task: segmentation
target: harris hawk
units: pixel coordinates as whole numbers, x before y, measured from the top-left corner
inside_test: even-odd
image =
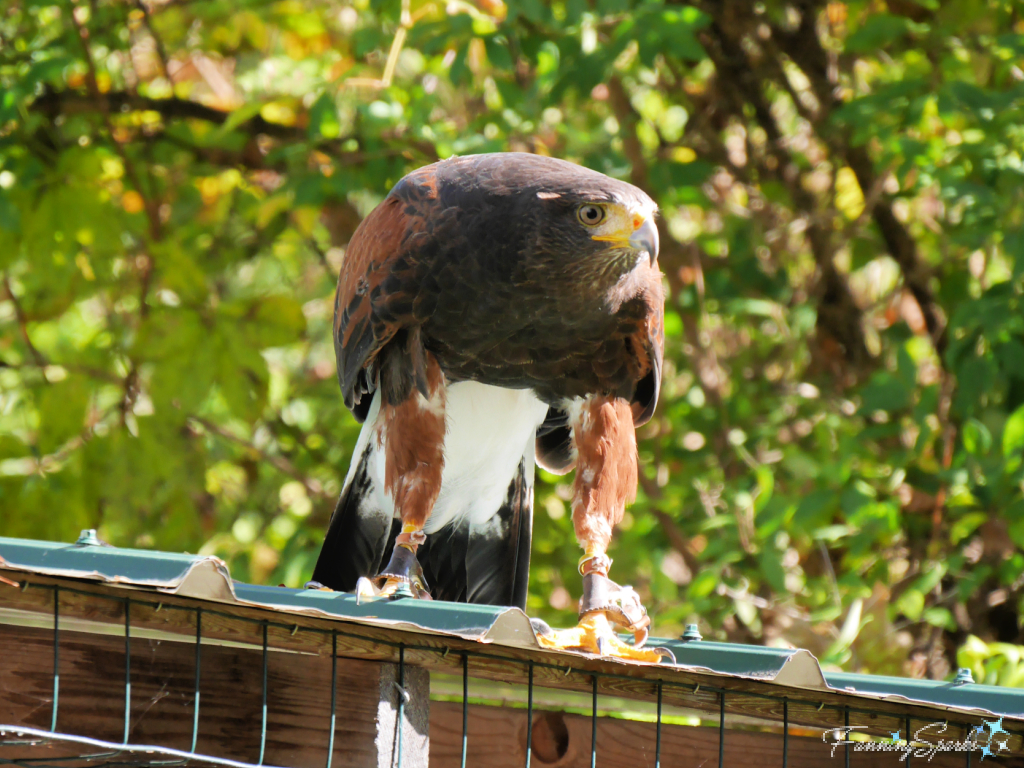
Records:
[[[663,294],[654,201],[637,187],[565,161],[519,152],[451,158],[407,174],[355,230],[341,267],[335,305],[334,337],[339,380],[346,405],[363,424],[343,489],[314,571],[314,585],[339,590],[525,607],[529,569],[535,464],[560,475],[575,467],[571,517],[583,554],[578,567],[584,581],[579,626],[566,630],[540,629],[541,644],[655,662],[668,652],[643,647],[650,621],[635,591],[610,581],[608,549],[613,529],[636,494],[638,466],[635,428],[650,419],[658,398],[663,352]],[[633,646],[618,640],[616,627],[634,632]]]

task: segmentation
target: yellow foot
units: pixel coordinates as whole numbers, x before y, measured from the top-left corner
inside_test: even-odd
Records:
[[[559,650],[576,650],[600,655],[658,664],[663,657],[673,658],[671,652],[660,648],[641,648],[625,643],[618,637],[610,620],[604,612],[587,613],[573,629],[553,630],[551,634],[538,634],[538,641],[542,647]]]

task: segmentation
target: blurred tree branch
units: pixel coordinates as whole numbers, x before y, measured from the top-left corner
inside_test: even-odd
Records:
[[[191,100],[174,97],[155,98],[122,91],[92,94],[84,94],[73,91],[51,91],[37,98],[32,104],[32,111],[54,118],[59,115],[69,115],[103,113],[111,114],[126,111],[154,111],[166,119],[196,119],[222,126],[232,119],[233,113],[212,108]],[[267,121],[258,113],[234,123],[232,129],[253,135],[263,135],[287,141],[305,141],[309,136],[301,129]]]
[[[189,421],[201,427],[208,432],[236,444],[255,455],[263,462],[272,466],[284,474],[300,482],[311,496],[321,498],[332,498],[325,494],[323,487],[320,483],[301,472],[286,458],[278,454],[271,454],[259,448],[251,442],[227,429],[205,418],[193,415],[188,417]]]
[[[830,224],[823,219],[815,197],[803,187],[800,168],[785,148],[785,139],[773,115],[763,92],[763,80],[758,64],[748,58],[740,41],[728,32],[723,3],[709,3],[704,8],[713,19],[707,31],[700,37],[709,57],[714,63],[725,92],[730,98],[722,106],[743,120],[743,104],[750,105],[757,122],[766,133],[772,167],[762,167],[763,172],[778,178],[784,183],[796,207],[805,215],[808,242],[819,270],[818,299],[818,328],[839,345],[851,372],[858,378],[871,366],[872,356],[867,348],[864,336],[862,315],[845,279],[835,266]]]
[[[3,285],[7,300],[11,302],[20,333],[28,351],[38,367],[45,368],[49,363],[33,343],[28,330],[28,319],[21,305],[12,288],[9,276],[5,273],[3,277]]]
[[[820,106],[815,123],[833,145],[839,144],[837,154],[844,157],[855,175],[866,199],[865,209],[870,211],[891,255],[901,268],[905,283],[919,305],[924,316],[928,332],[941,359],[947,345],[945,323],[928,282],[930,276],[919,256],[916,241],[896,216],[886,194],[879,192],[881,185],[866,147],[853,145],[849,136],[838,134],[826,126],[836,108],[842,104],[836,93],[836,86],[829,74],[832,65],[815,28],[816,3],[802,0],[796,4],[800,9],[799,23],[794,30],[788,31],[775,24],[771,28],[772,37],[779,42],[782,50],[800,69],[808,79]]]

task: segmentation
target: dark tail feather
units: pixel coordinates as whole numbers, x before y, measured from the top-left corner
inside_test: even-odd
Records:
[[[506,496],[497,512],[488,522],[481,525],[464,524],[459,527],[449,526],[427,537],[427,541],[418,551],[433,598],[438,599],[496,605],[517,606],[525,609],[528,585],[532,526],[532,504],[533,488],[523,459],[509,486]]]
[[[358,577],[375,575],[379,572],[392,527],[392,520],[376,503],[372,481],[368,472],[368,464],[371,459],[372,445],[368,445],[361,458],[352,480],[344,490],[333,514],[313,575],[313,579],[336,591],[354,591]]]
[[[533,485],[527,474],[524,458],[513,477],[501,506],[488,522],[481,525],[448,526],[428,536],[417,552],[429,590],[434,599],[450,601],[525,607],[528,585],[532,528]],[[368,468],[372,446],[368,446],[351,481],[342,494],[332,518],[312,578],[335,591],[353,591],[360,576],[375,576],[389,557],[401,525],[377,507]]]
[[[537,464],[546,470],[558,475],[565,475],[575,466],[576,458],[572,429],[569,424],[568,414],[564,411],[550,406],[545,419],[536,432],[535,453]]]
[[[418,558],[423,568],[429,591],[433,599],[455,602],[467,602],[466,558],[469,538],[467,527],[446,526],[445,528],[427,536],[427,541],[418,549]]]

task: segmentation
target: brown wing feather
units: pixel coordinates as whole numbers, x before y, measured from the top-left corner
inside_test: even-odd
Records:
[[[654,414],[659,396],[664,354],[664,301],[659,271],[651,270],[657,276],[649,282],[650,288],[644,297],[648,307],[648,313],[631,339],[635,354],[640,366],[639,374],[631,403],[635,426],[646,424]]]
[[[432,168],[407,176],[385,200],[364,219],[351,239],[340,271],[335,303],[334,336],[338,376],[346,406],[362,421],[368,411],[372,394],[376,387],[380,353],[390,341],[407,329],[415,332],[412,341],[419,343],[418,328],[426,318],[417,310],[430,303],[418,300],[418,294],[430,288],[417,279],[422,270],[420,247],[428,237],[429,219],[436,205],[436,184]]]

